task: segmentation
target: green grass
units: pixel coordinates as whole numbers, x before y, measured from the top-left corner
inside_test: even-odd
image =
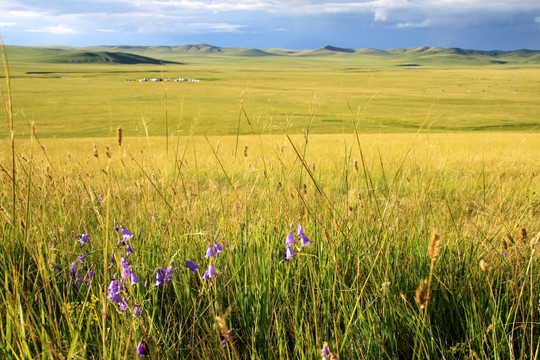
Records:
[[[16,123],[20,125],[16,135],[25,137],[28,122],[35,121],[43,137],[69,138],[74,137],[100,137],[112,135],[117,125],[121,125],[128,136],[144,136],[146,131],[140,126],[144,117],[150,135],[179,134],[217,135],[250,134],[251,130],[244,121],[239,123],[240,101],[251,117],[254,131],[259,134],[280,134],[285,126],[291,134],[308,130],[312,133],[353,133],[351,118],[359,118],[358,131],[376,133],[415,132],[423,124],[433,132],[464,131],[538,131],[540,114],[537,105],[539,69],[537,65],[517,62],[500,65],[490,65],[475,61],[455,63],[438,53],[392,54],[362,56],[358,54],[303,56],[237,56],[239,49],[231,55],[217,54],[202,55],[187,51],[174,57],[168,48],[145,48],[138,53],[160,59],[179,61],[185,65],[55,64],[39,61],[41,53],[44,58],[58,57],[56,50],[32,48],[36,61],[26,56],[27,51],[10,47],[7,54],[14,53],[10,65]],[[201,83],[173,82],[159,83],[127,81],[153,77],[200,78]],[[115,50],[134,51],[138,48],[124,47]],[[424,64],[420,66],[396,66],[411,63]],[[7,134],[5,128],[0,130],[0,137]]]
[[[202,83],[142,84],[118,79],[159,70],[152,66],[131,66],[24,64],[10,65],[11,85],[3,91],[8,123],[6,134],[13,130],[16,137],[0,140],[0,306],[0,359],[133,359],[139,342],[147,344],[152,359],[320,359],[324,342],[341,359],[531,359],[539,357],[540,280],[537,241],[540,234],[540,135],[524,124],[534,119],[535,68],[442,69],[390,68],[345,71],[343,60],[285,60],[272,56],[265,67],[242,57],[243,64],[196,64],[174,67],[191,71]],[[120,257],[127,257],[141,284],[125,286],[126,312],[107,298],[111,279],[121,279]],[[288,231],[295,233],[299,223],[313,243],[306,247],[292,246],[297,256],[285,262],[283,255]],[[414,300],[421,280],[431,278],[428,308],[421,311]],[[114,223],[122,224],[134,234],[130,242],[135,254],[127,256]],[[435,228],[440,235],[441,253],[435,262],[428,257],[428,242]],[[173,280],[164,286],[154,286],[157,270],[166,267],[174,269]],[[491,84],[484,103],[462,94],[462,86],[477,95]],[[204,258],[208,246],[217,242],[225,249],[213,259]],[[501,100],[518,83],[521,103]],[[201,278],[211,262],[220,274],[205,282]],[[201,265],[195,275],[184,266],[186,259]],[[523,131],[493,132],[507,124]],[[89,234],[89,242],[82,246],[76,240],[82,234]],[[124,129],[121,146],[115,136],[118,125]],[[229,328],[232,336],[222,348],[221,341]],[[170,135],[165,138],[165,107]],[[15,107],[9,111],[9,96],[12,92]],[[142,317],[131,316],[137,304]],[[32,136],[30,122],[36,122],[36,133]],[[443,94],[436,102],[430,92]],[[343,74],[336,86],[334,74]],[[511,108],[517,117],[507,118]]]

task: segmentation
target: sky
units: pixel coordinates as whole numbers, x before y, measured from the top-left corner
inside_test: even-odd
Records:
[[[217,46],[235,46],[253,48],[315,49],[327,45],[350,48],[365,48],[388,49],[422,46],[455,47],[484,50],[540,49],[540,0],[362,0],[358,1],[306,0],[53,0],[0,0],[0,31],[4,44],[37,46],[56,45],[84,46],[103,45],[179,45],[204,43]]]

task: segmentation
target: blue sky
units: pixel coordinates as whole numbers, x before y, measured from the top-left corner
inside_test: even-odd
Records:
[[[355,48],[371,48],[384,49],[421,46],[455,47],[489,50],[540,49],[540,0],[362,0],[358,1],[302,0],[110,0],[0,0],[0,33],[5,44],[24,45],[65,45],[80,46],[103,45],[177,45],[203,43],[219,46],[236,46],[258,48],[313,49],[326,45]]]

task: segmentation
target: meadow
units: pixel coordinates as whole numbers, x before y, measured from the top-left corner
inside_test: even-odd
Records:
[[[130,359],[142,355],[155,359],[399,359],[531,359],[540,357],[540,299],[537,245],[540,235],[540,139],[536,103],[539,70],[533,66],[455,67],[445,64],[413,69],[368,63],[353,71],[343,71],[359,65],[343,59],[237,59],[233,62],[190,59],[194,64],[164,66],[139,65],[55,64],[10,61],[10,87],[2,85],[7,126],[2,129],[0,160],[0,275],[0,355],[7,359]],[[200,78],[202,83],[141,83],[125,79],[155,76]]]

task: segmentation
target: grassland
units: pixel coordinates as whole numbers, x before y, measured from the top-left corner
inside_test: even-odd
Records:
[[[0,141],[0,245],[0,339],[0,358],[99,359],[136,358],[138,344],[145,344],[151,359],[320,359],[324,342],[339,359],[534,359],[540,355],[539,329],[540,299],[537,244],[540,234],[540,135],[535,124],[534,93],[539,70],[534,67],[426,67],[422,69],[372,65],[351,71],[342,58],[288,59],[267,56],[264,66],[251,59],[240,58],[233,64],[193,58],[177,69],[193,69],[191,74],[145,65],[62,65],[20,62],[10,65],[14,106],[13,127],[15,138]],[[201,83],[128,83],[124,78],[149,77],[170,71],[171,76],[201,78]],[[299,236],[290,248],[297,256],[285,259],[286,239],[301,224],[312,243],[304,247]],[[170,267],[174,272],[170,282],[156,285],[158,271]],[[119,301],[113,300],[111,282],[125,278]],[[134,235],[126,238],[135,253],[128,255],[119,223]],[[213,257],[204,257],[216,241],[224,250]],[[219,274],[202,280],[211,263]],[[185,265],[187,260],[201,265],[194,274]],[[140,283],[133,285],[126,268],[137,275]],[[138,88],[129,97],[124,87]],[[118,142],[117,127],[122,127],[122,142]],[[446,101],[434,101],[432,90]]]
[[[251,118],[256,134],[281,134],[283,126],[293,133],[353,133],[352,119],[358,119],[358,129],[362,132],[388,133],[417,131],[422,124],[431,131],[538,131],[540,112],[537,105],[537,95],[540,91],[540,66],[506,59],[507,64],[493,64],[491,59],[470,60],[470,56],[441,58],[439,54],[419,57],[357,56],[319,54],[315,56],[229,56],[187,54],[174,56],[162,49],[141,51],[140,54],[184,63],[183,65],[51,64],[49,58],[60,59],[58,54],[49,54],[43,50],[31,56],[9,48],[14,55],[10,65],[16,123],[22,125],[16,134],[24,137],[27,124],[34,120],[40,129],[41,136],[58,138],[112,136],[116,126],[122,126],[127,136],[144,136],[143,118],[151,135],[211,135],[250,134],[251,130],[245,121],[240,121],[240,101]],[[177,82],[145,83],[130,80],[153,77],[200,78],[200,83]],[[413,62],[423,66],[397,66]],[[2,128],[0,135],[6,136],[7,130]]]

